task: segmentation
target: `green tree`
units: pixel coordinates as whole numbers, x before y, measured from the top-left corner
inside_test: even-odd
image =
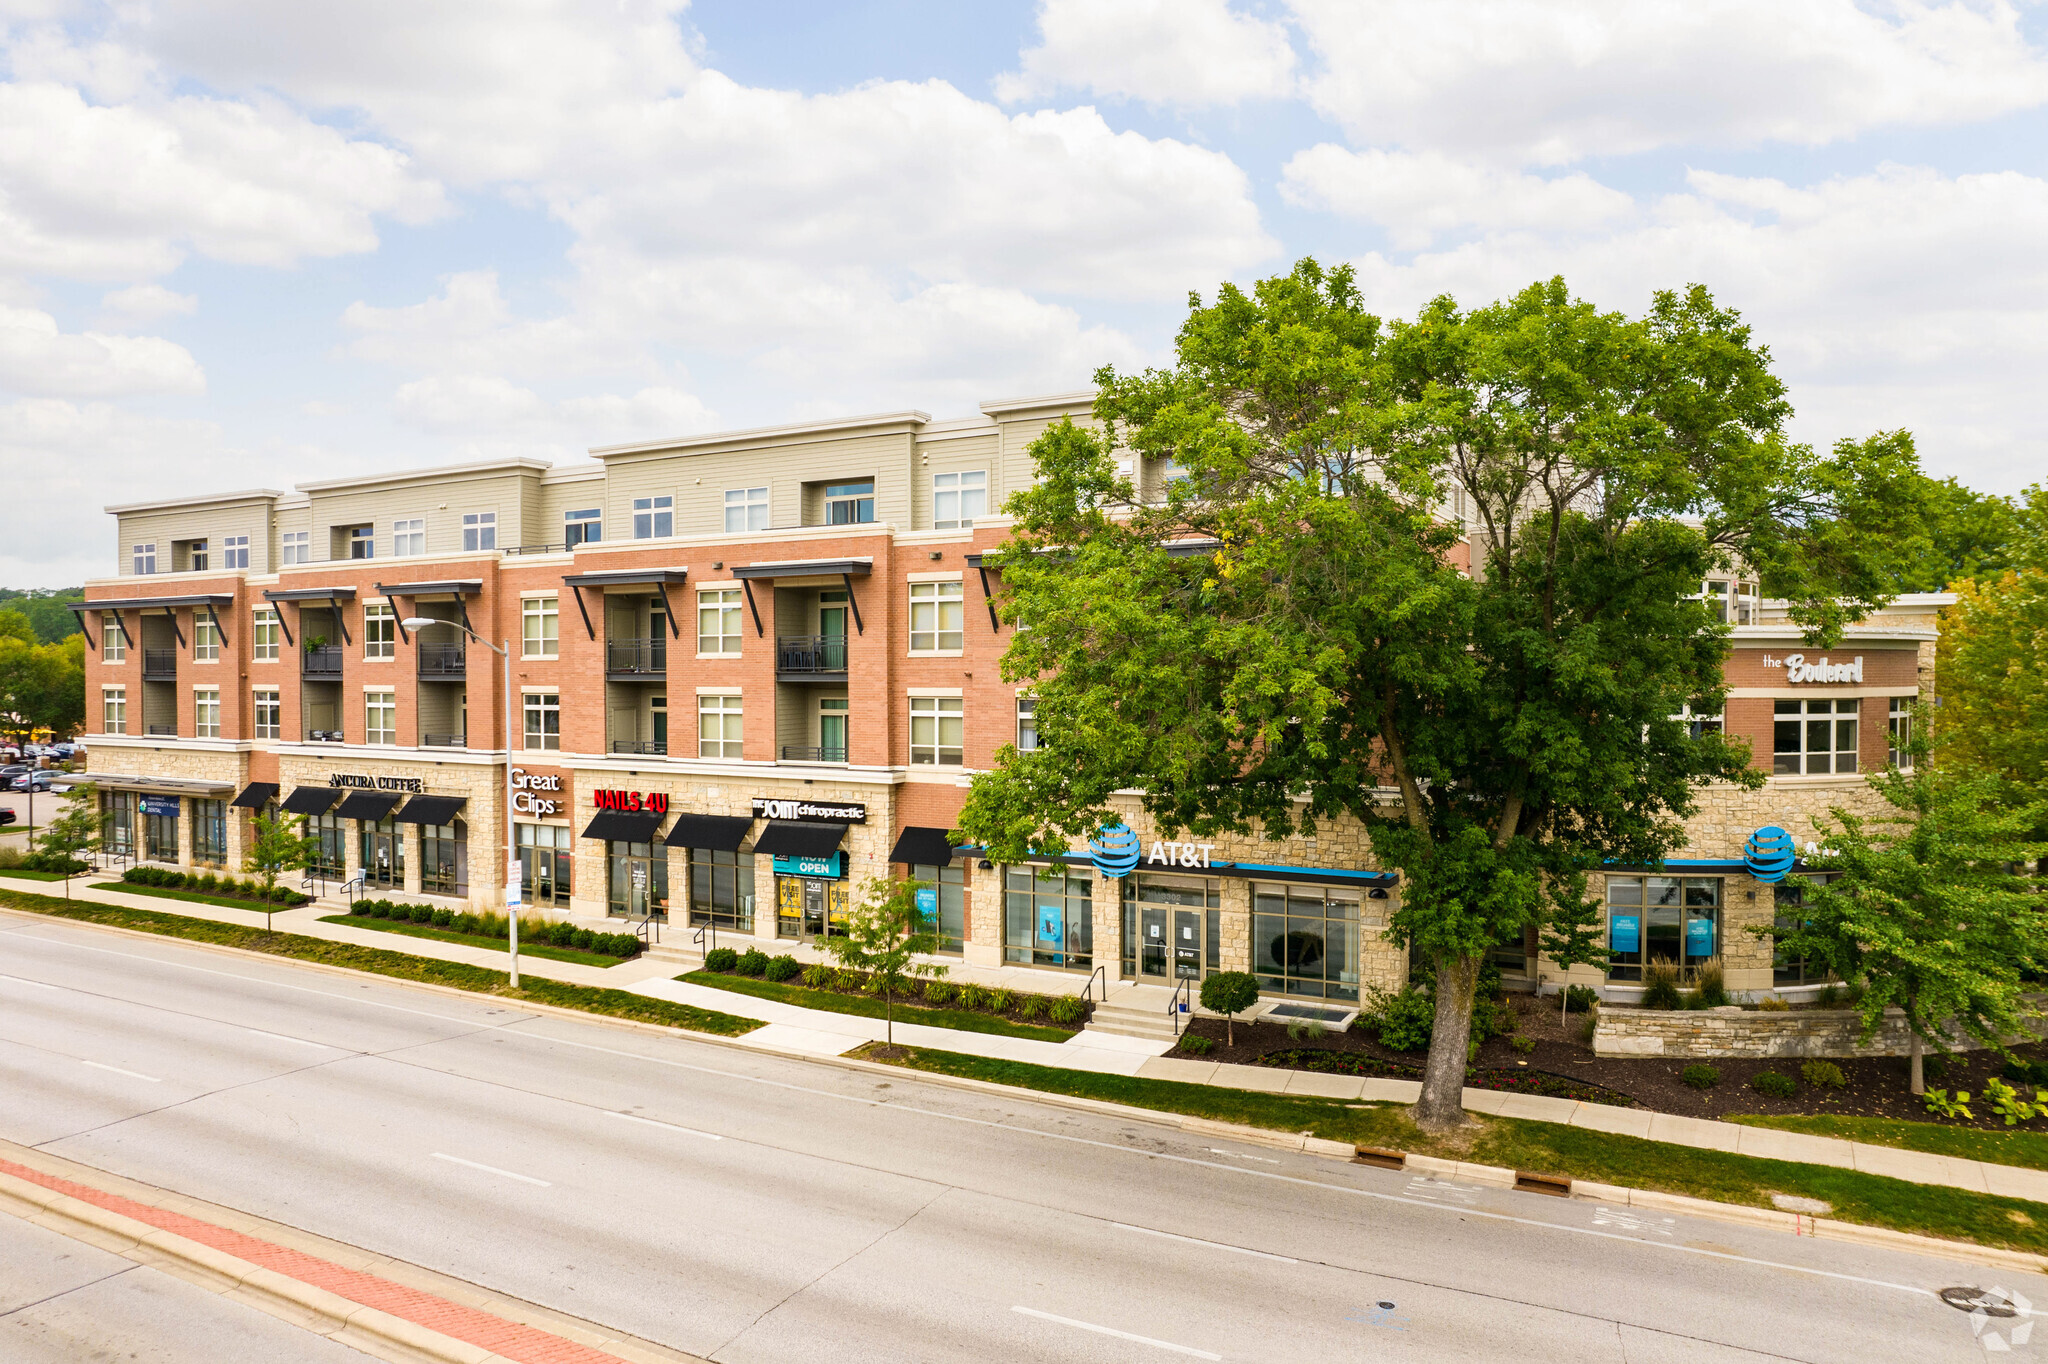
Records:
[[[917,891],[933,883],[917,881],[889,881],[873,877],[864,887],[862,898],[847,914],[844,933],[825,938],[818,944],[844,966],[868,973],[876,989],[884,995],[887,1044],[893,1047],[893,998],[917,978],[946,976],[945,966],[915,959],[936,952],[938,944],[934,925],[916,906]]]
[[[0,607],[17,610],[28,618],[33,628],[33,639],[45,643],[54,643],[80,632],[76,615],[68,609],[69,603],[83,601],[83,588],[59,589],[0,589]]]
[[[1013,635],[1003,676],[1033,686],[1044,745],[976,777],[959,826],[1001,860],[1086,835],[1112,817],[1111,796],[1133,788],[1162,829],[1289,836],[1347,814],[1365,822],[1377,862],[1403,874],[1390,932],[1433,977],[1436,1015],[1417,1121],[1433,1131],[1458,1125],[1472,1003],[1485,951],[1543,917],[1544,884],[1612,859],[1654,863],[1676,846],[1699,789],[1712,780],[1759,783],[1742,745],[1673,720],[1684,705],[1719,710],[1728,632],[1693,598],[1709,571],[1746,564],[1821,642],[1889,596],[1925,546],[1909,529],[1919,473],[1903,432],[1840,444],[1826,457],[1784,439],[1784,391],[1745,326],[1700,289],[1658,294],[1642,319],[1596,311],[1554,280],[1472,313],[1439,298],[1413,321],[1387,325],[1365,311],[1349,273],[1303,261],[1291,273],[1190,306],[1173,370],[1098,374],[1097,430],[1058,423],[1033,444],[1040,479],[1008,501],[1014,534],[996,556]],[[1146,498],[1115,460],[1128,450],[1168,478]]]
[[[1254,1006],[1258,1000],[1259,988],[1256,976],[1243,972],[1216,972],[1205,977],[1201,983],[1200,1000],[1203,1008],[1225,1016],[1227,1044],[1234,1047],[1234,1015]]]
[[[2021,1000],[2022,980],[2048,966],[2048,906],[2043,906],[2043,879],[2015,874],[2015,866],[2041,855],[2039,805],[2011,805],[1997,777],[1926,760],[1928,744],[1917,740],[1916,766],[1868,779],[1891,810],[1873,819],[1835,807],[1832,820],[1814,820],[1822,850],[1809,864],[1834,876],[1807,886],[1797,926],[1751,929],[1776,935],[1781,951],[1825,963],[1839,978],[1866,984],[1858,1006],[1867,1039],[1892,1007],[1902,1011],[1911,1034],[1910,1091],[1924,1094],[1923,1052],[1928,1044],[1945,1053],[1956,1030],[1997,1049],[2022,1032],[2031,1013]]]
[[[8,607],[0,609],[0,639],[11,639],[30,644],[39,643],[33,623],[28,615],[18,609]]]
[[[294,821],[288,817],[259,814],[251,820],[251,839],[244,861],[244,869],[262,876],[266,892],[274,890],[280,873],[309,866],[317,854],[317,839],[305,833],[303,821]],[[266,900],[266,932],[270,927],[271,901]]]
[[[1928,555],[1909,583],[1910,590],[1941,591],[1960,580],[1996,575],[2011,566],[2015,541],[2021,533],[2021,509],[2011,498],[1977,492],[1952,478],[1941,480],[1926,479],[1923,488],[1927,507]]]
[[[49,645],[36,644],[0,632],[0,727],[22,739],[39,729],[48,729],[58,738],[75,732],[83,722],[84,696],[83,640],[77,636]]]
[[[1943,612],[1936,664],[1936,684],[1940,696],[1941,762],[1997,778],[2011,803],[2048,803],[2048,491],[2037,487],[2029,492],[2029,510],[2039,514],[2025,517],[2012,549],[2016,567],[1985,579],[1964,579],[1952,584],[1958,600]]]
[[[87,866],[82,859],[84,854],[98,850],[107,819],[98,808],[97,792],[93,786],[80,784],[71,786],[63,798],[58,814],[35,840],[44,869],[64,874],[65,896],[69,899],[69,877]]]
[[[1551,903],[1548,919],[1539,937],[1540,950],[1567,974],[1574,965],[1606,966],[1610,954],[1605,942],[1605,928],[1600,901],[1588,897],[1585,876],[1581,874],[1551,881],[1548,890]],[[1567,1015],[1570,984],[1566,979],[1559,987],[1561,1020]]]

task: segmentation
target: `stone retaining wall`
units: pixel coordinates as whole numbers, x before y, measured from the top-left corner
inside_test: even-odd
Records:
[[[1658,1011],[1601,1007],[1592,1042],[1596,1055],[1603,1057],[1645,1056],[1683,1058],[1848,1057],[1905,1056],[1911,1045],[1903,1014],[1890,1009],[1868,1042],[1861,1041],[1861,1015],[1851,1010],[1804,1010],[1795,1012],[1707,1011]],[[1961,1036],[1950,1040],[1953,1049],[1976,1048],[1976,1041]]]

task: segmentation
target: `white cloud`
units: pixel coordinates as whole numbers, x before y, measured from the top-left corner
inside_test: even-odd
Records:
[[[89,332],[65,334],[50,314],[30,309],[0,305],[0,390],[37,397],[107,397],[142,394],[203,392],[206,384],[199,364],[185,348],[164,339]]]
[[[1020,53],[1020,70],[997,77],[994,86],[997,97],[1008,104],[1046,97],[1062,90],[1082,90],[1103,98],[1130,98],[1154,105],[1181,108],[1236,104],[1248,98],[1278,98],[1292,93],[1295,56],[1284,26],[1232,11],[1224,0],[1040,0],[1039,15],[1040,45]]]
[[[1867,6],[1848,0],[1433,0],[1289,0],[1320,65],[1305,85],[1315,107],[1345,128],[1353,143],[1441,150],[1502,160],[1552,164],[1666,146],[1820,145],[1886,126],[1963,123],[2035,106],[2048,99],[2048,61],[2025,41],[2013,0],[1898,0]]]
[[[101,300],[101,311],[114,324],[145,325],[175,316],[191,315],[197,310],[197,296],[176,293],[158,284],[140,284],[106,293]]]
[[[535,391],[493,374],[435,375],[401,385],[394,396],[395,413],[408,425],[454,439],[462,450],[485,453],[548,452],[558,456],[598,443],[683,434],[714,428],[717,418],[696,396],[668,386],[650,386],[633,393],[585,395],[550,401]]]
[[[461,272],[442,278],[442,292],[419,303],[388,308],[356,301],[343,312],[342,323],[356,338],[343,348],[353,358],[441,373],[479,373],[495,370],[535,377],[588,371],[607,366],[644,366],[634,339],[609,330],[595,332],[568,317],[529,319],[517,317],[501,292],[496,270]]]
[[[1356,152],[1327,143],[1296,153],[1282,170],[1281,193],[1287,201],[1301,207],[1326,210],[1385,227],[1393,244],[1402,250],[1426,247],[1437,234],[1467,227],[1587,233],[1633,216],[1634,200],[1580,172],[1549,178],[1473,164],[1432,152],[1416,153],[1370,149]]]

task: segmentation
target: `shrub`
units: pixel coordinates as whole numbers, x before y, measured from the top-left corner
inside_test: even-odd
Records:
[[[766,979],[773,982],[785,982],[798,975],[801,969],[800,965],[793,956],[785,954],[770,959],[764,973]]]
[[[1208,1054],[1214,1050],[1216,1045],[1211,1038],[1191,1033],[1185,1033],[1179,1039],[1178,1048],[1183,1052],[1198,1056]]]
[[[1686,1067],[1680,1077],[1683,1083],[1702,1091],[1716,1087],[1720,1078],[1720,1073],[1717,1067],[1704,1064],[1694,1064]]]
[[[757,948],[751,948],[738,958],[737,969],[742,975],[759,978],[765,973],[769,959],[766,953]]]
[[[373,907],[372,902],[366,899],[359,899],[352,902],[350,906],[350,914],[354,916],[369,916]]]
[[[985,992],[983,1002],[985,1008],[994,1013],[1001,1014],[1008,1013],[1014,1002],[1014,997],[1011,991],[999,988],[992,988]]]
[[[1865,993],[1865,985],[1860,982],[1851,982],[1845,986],[1843,993],[1846,1003],[1851,1006],[1859,1005]]]
[[[451,926],[459,933],[474,935],[478,930],[478,917],[475,913],[466,911],[456,915]]]
[[[418,903],[408,907],[411,919],[415,923],[432,925],[434,917],[434,907],[428,904]]]
[[[391,906],[388,901],[375,901],[369,903],[368,910],[369,916],[380,920],[389,918]]]
[[[1945,1089],[1928,1089],[1924,1096],[1925,1106],[1930,1115],[1954,1119],[1958,1118],[1974,1120],[1973,1112],[1968,1106],[1971,1096],[1967,1091],[1956,1091],[1952,1098]]]
[[[1815,997],[1815,1002],[1818,1007],[1826,1009],[1831,1009],[1836,1007],[1840,1001],[1841,990],[1838,984],[1831,982],[1822,987]]]
[[[455,911],[447,908],[442,908],[434,911],[432,918],[434,926],[445,928],[450,927],[454,921]]]
[[[1434,1004],[1431,996],[1416,989],[1405,989],[1397,993],[1374,991],[1370,1013],[1379,1041],[1392,1050],[1407,1052],[1422,1050],[1428,1046],[1433,1029]]]
[[[199,877],[197,888],[202,891],[211,892],[218,889],[218,880],[214,873],[206,872]]]
[[[573,931],[572,946],[578,950],[590,950],[596,938],[596,934],[594,930],[579,927]],[[749,973],[759,975],[758,971]]]
[[[1725,1006],[1731,1003],[1726,987],[1724,966],[1720,958],[1714,957],[1702,962],[1696,972],[1696,997],[1700,1002],[1700,1007],[1708,1008]]]
[[[1812,1060],[1802,1065],[1800,1075],[1806,1084],[1819,1088],[1841,1088],[1846,1086],[1846,1076],[1838,1064],[1823,1060]]]
[[[1036,993],[1024,992],[1018,1003],[1017,1013],[1019,1018],[1026,1021],[1035,1020],[1045,1013],[1047,1002],[1045,997]]]
[[[1984,1082],[1983,1098],[1989,1102],[1994,1112],[2002,1116],[2008,1127],[2029,1121],[2047,1111],[2048,1091],[2036,1090],[2036,1100],[2032,1101],[2022,1098],[2016,1090],[1999,1078],[1993,1077]]]
[[[822,963],[816,963],[804,968],[802,972],[802,979],[805,986],[815,989],[830,989],[834,982],[835,971],[832,966]]]
[[[955,987],[941,979],[929,979],[924,983],[923,994],[926,1002],[936,1007],[943,1007],[955,998]]]
[[[1566,990],[1565,1007],[1567,1012],[1584,1012],[1593,1009],[1599,1001],[1599,995],[1596,989],[1582,985],[1572,985]]]
[[[610,954],[625,960],[638,955],[644,945],[637,935],[627,932],[610,934],[611,944]]]
[[[963,984],[956,998],[959,1007],[964,1009],[978,1011],[984,1007],[986,992],[982,987],[972,984]]]
[[[1796,1094],[1799,1085],[1791,1077],[1775,1071],[1768,1070],[1757,1073],[1749,1082],[1752,1089],[1765,1096],[1780,1099],[1789,1099]]]
[[[713,948],[705,954],[704,963],[706,969],[721,973],[729,973],[735,970],[738,962],[738,953],[732,948]]]
[[[1087,1013],[1087,1006],[1078,996],[1064,995],[1053,999],[1048,1008],[1048,1016],[1053,1023],[1063,1026],[1073,1026],[1082,1022]]]
[[[1533,1053],[1537,1045],[1533,1038],[1518,1034],[1510,1038],[1509,1044],[1518,1054],[1527,1055]]]
[[[1781,997],[1771,995],[1758,1000],[1756,1006],[1759,1011],[1774,1012],[1789,1011],[1790,1004]]]
[[[833,978],[833,988],[845,992],[865,992],[867,988],[867,978],[863,972],[853,968],[840,968],[835,971]]]
[[[1645,967],[1643,977],[1644,989],[1641,1004],[1645,1009],[1676,1010],[1683,1007],[1684,1001],[1679,985],[1680,974],[1675,966],[1659,962]]]

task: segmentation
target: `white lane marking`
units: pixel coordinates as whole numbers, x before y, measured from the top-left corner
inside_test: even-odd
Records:
[[[1124,1230],[1182,1242],[1207,1248],[1222,1250],[1289,1264],[1298,1264],[1299,1260],[1294,1258],[1244,1247],[1176,1234],[1152,1228],[1112,1221],[1111,1226]]]
[[[433,1152],[433,1157],[442,1160],[542,1187],[552,1187],[551,1182],[440,1152]]]
[[[1223,1358],[1218,1354],[1049,1313],[1026,1307],[1013,1305],[1012,1311],[1024,1315],[1103,1335],[1143,1344],[1168,1351],[1203,1359],[1219,1361]]]
[[[306,1039],[299,1038],[267,1031],[260,1029],[244,1027],[242,1030],[251,1034],[279,1041],[323,1049],[340,1049]]]
[[[696,1137],[714,1141],[723,1141],[723,1136],[624,1112],[605,1110],[607,1116],[654,1126]]]
[[[89,1060],[84,1060],[80,1063],[89,1067],[103,1070],[152,1083],[162,1083],[161,1079],[121,1068]]]
[[[17,983],[50,990],[63,990],[63,987],[36,980],[8,975],[0,974],[0,980],[7,980]]]
[[[1404,1188],[1409,1197],[1457,1204],[1463,1206],[1474,1206],[1475,1196],[1481,1190],[1477,1187],[1460,1186],[1448,1180],[1440,1180],[1425,1176],[1415,1176]]]
[[[1665,1236],[1672,1236],[1675,1223],[1674,1218],[1654,1218],[1622,1210],[1601,1206],[1596,1211],[1592,1222],[1596,1226],[1616,1226],[1629,1230]]]
[[[1270,1159],[1242,1153],[1231,1152],[1220,1148],[1205,1148],[1214,1154],[1229,1156],[1241,1159],[1258,1161],[1265,1163],[1278,1165],[1282,1163],[1276,1159]]]

